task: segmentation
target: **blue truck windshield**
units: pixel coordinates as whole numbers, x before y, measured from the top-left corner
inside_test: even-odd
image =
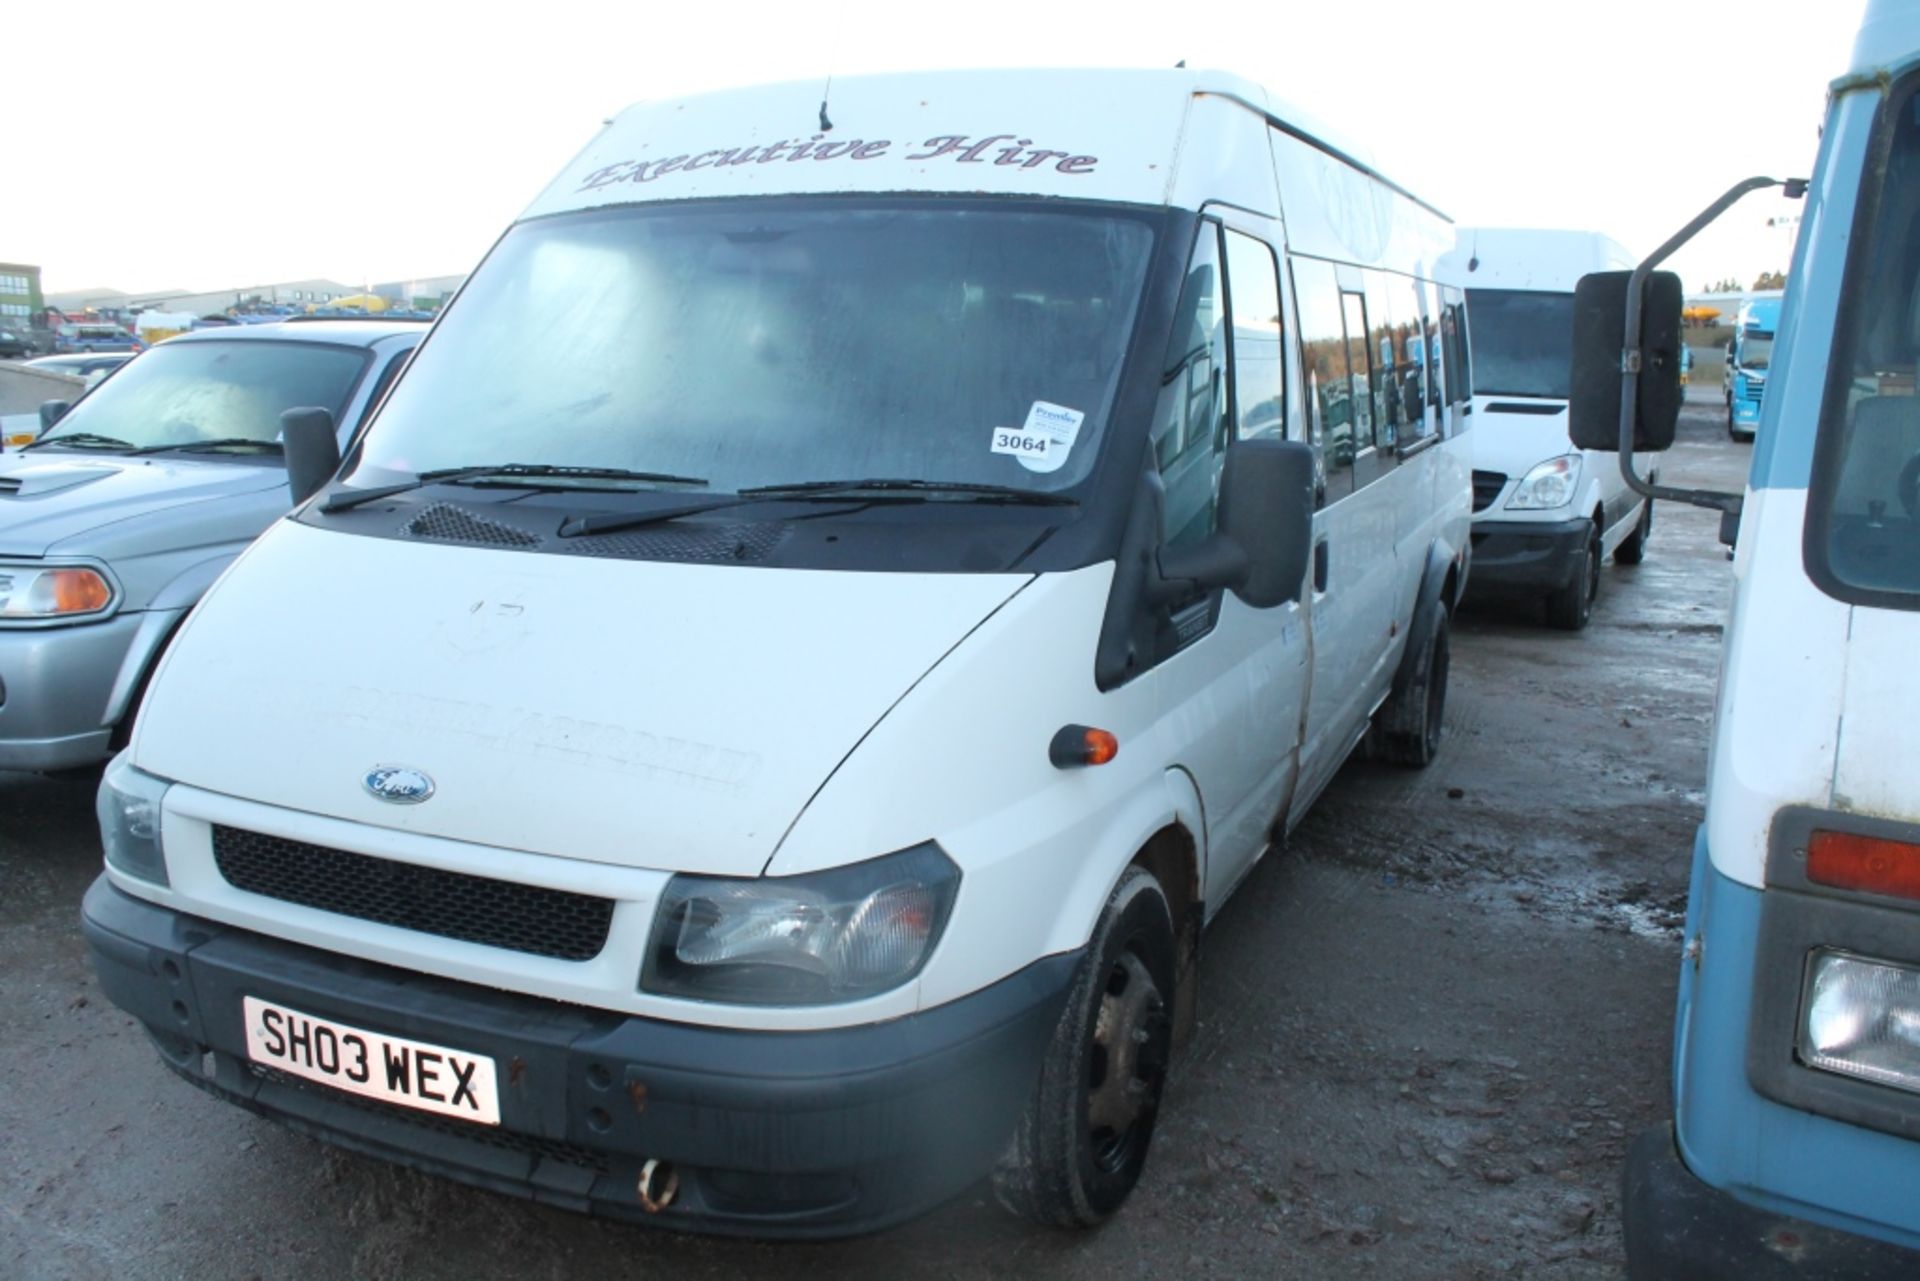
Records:
[[[623,469],[704,478],[713,492],[850,477],[888,477],[1049,490],[1073,486],[1090,468],[1131,335],[1156,233],[1147,221],[1084,207],[1049,210],[926,200],[754,202],[631,206],[524,222],[505,237],[430,337],[370,430],[352,483],[369,487],[430,469],[499,462]]]
[[[1920,223],[1920,98],[1911,81],[1897,106],[1882,110],[1880,145],[1886,149],[1881,192],[1869,232],[1856,229],[1824,406],[1811,491],[1805,547],[1808,571],[1829,592],[1859,604],[1920,608],[1920,397],[1916,397],[1916,363],[1920,358],[1920,239],[1911,230]],[[1862,192],[1862,206],[1873,210],[1872,192]]]

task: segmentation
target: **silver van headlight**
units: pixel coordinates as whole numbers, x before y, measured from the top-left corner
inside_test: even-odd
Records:
[[[165,792],[173,785],[170,781],[142,772],[131,765],[124,751],[107,766],[97,795],[96,810],[100,826],[106,863],[117,871],[161,886],[169,883],[161,839],[161,809]]]
[[[762,1005],[818,1005],[858,1000],[896,987],[918,975],[942,933],[957,893],[961,872],[937,845],[928,843],[882,857],[820,872],[788,877],[740,878],[674,875],[661,898],[641,978],[643,991],[711,1002]]]

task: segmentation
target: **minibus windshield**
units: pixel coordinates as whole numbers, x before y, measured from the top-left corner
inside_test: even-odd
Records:
[[[833,199],[619,207],[525,222],[503,239],[422,348],[366,436],[350,484],[384,485],[435,469],[497,463],[608,468],[702,478],[708,492],[866,477],[1062,490],[1083,479],[1100,444],[1155,241],[1149,217],[1082,206],[918,200],[862,201]]]
[[[138,357],[96,388],[32,448],[59,447],[108,451],[184,449],[254,445],[265,451],[276,445],[283,410],[317,405],[339,415],[368,356],[364,350],[316,343],[257,339],[163,343]]]
[[[1569,293],[1468,289],[1467,306],[1473,369],[1473,389],[1476,394],[1566,399],[1572,351],[1573,294]]]
[[[1736,362],[1739,367],[1747,370],[1762,371],[1768,368],[1772,344],[1772,335],[1747,333],[1740,338],[1736,352]]]
[[[1805,548],[1808,571],[1825,590],[1853,603],[1920,609],[1920,397],[1916,397],[1916,366],[1920,356],[1920,241],[1912,229],[1920,223],[1920,123],[1914,108],[1920,97],[1911,82],[1881,114],[1879,145],[1886,147],[1885,167],[1868,167],[1884,175],[1871,231],[1855,233],[1831,363],[1810,496]],[[1862,192],[1862,207],[1874,210],[1873,192]]]

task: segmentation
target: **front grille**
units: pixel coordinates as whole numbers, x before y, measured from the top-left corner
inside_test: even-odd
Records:
[[[614,906],[613,900],[403,863],[217,825],[213,827],[213,851],[220,874],[237,889],[346,916],[478,944],[571,961],[587,961],[599,954],[606,942]]]
[[[1764,389],[1764,383],[1749,379],[1745,381],[1744,390],[1745,399],[1758,403],[1762,400]]]
[[[1488,508],[1496,500],[1506,484],[1507,478],[1505,474],[1490,471],[1474,470],[1472,474],[1473,500],[1473,511],[1477,512]]]
[[[18,477],[0,477],[0,494],[17,494],[24,487],[24,481]]]

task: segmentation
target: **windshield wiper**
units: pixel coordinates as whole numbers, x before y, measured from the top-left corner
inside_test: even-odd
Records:
[[[365,490],[336,491],[319,509],[322,513],[333,513],[437,483],[475,483],[494,477],[508,478],[505,483],[511,484],[526,480],[560,479],[611,480],[651,483],[702,486],[710,483],[703,478],[626,469],[542,464],[494,464],[435,469],[420,473],[411,480]]]
[[[1004,485],[905,478],[865,478],[859,479],[811,481],[750,487],[738,491],[742,497],[779,497],[871,491],[913,494],[951,494],[971,496],[978,500],[1053,506],[1078,505],[1077,500],[1064,495]]]
[[[641,512],[607,514],[577,518],[562,525],[558,535],[569,538],[612,532],[667,522],[691,515],[760,503],[786,501],[800,502],[843,501],[865,505],[877,501],[896,503],[931,502],[933,494],[950,493],[970,496],[970,501],[1043,505],[1078,505],[1076,500],[1064,496],[1006,486],[908,479],[874,478],[806,482],[748,487],[735,494]],[[877,499],[866,495],[876,492],[882,496]]]
[[[277,441],[255,438],[228,437],[205,439],[141,447],[129,451],[135,455],[149,455],[170,452],[203,452],[232,447],[247,447],[275,452],[283,452],[283,445]]]
[[[22,447],[22,452],[48,445],[64,445],[103,449],[133,451],[137,448],[130,442],[109,436],[88,432],[73,432],[65,435],[40,439]]]

